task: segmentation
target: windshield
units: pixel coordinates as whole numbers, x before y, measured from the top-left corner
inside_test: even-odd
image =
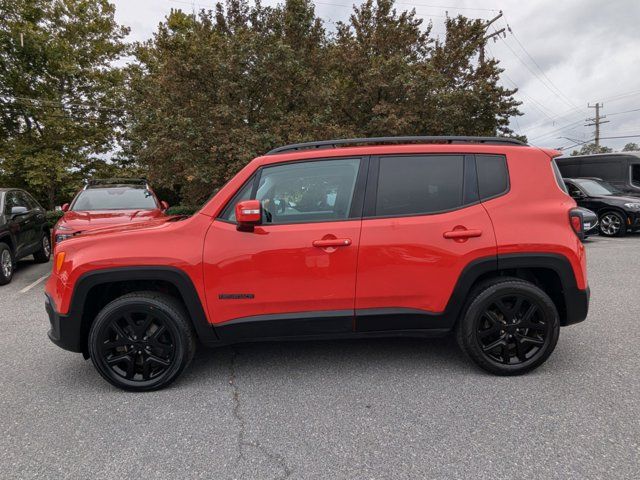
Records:
[[[617,188],[610,184],[606,182],[593,180],[581,179],[576,180],[576,183],[590,196],[608,196],[622,193]]]
[[[120,210],[149,210],[157,208],[156,202],[152,193],[148,190],[144,188],[120,187],[110,187],[108,188],[93,188],[82,191],[77,198],[72,206],[72,210],[77,211]]]

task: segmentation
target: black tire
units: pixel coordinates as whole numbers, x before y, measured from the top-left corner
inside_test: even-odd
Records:
[[[0,241],[0,285],[5,285],[11,282],[15,268],[15,258],[11,249],[6,243]]]
[[[623,215],[616,211],[607,211],[600,215],[599,222],[599,230],[601,235],[609,237],[620,237],[626,235],[627,231],[627,226],[626,221]]]
[[[195,353],[195,336],[187,314],[181,303],[168,295],[156,292],[134,292],[115,299],[103,308],[96,317],[89,332],[88,345],[89,354],[95,367],[102,377],[116,387],[131,391],[150,391],[164,388],[174,381],[190,363]]]
[[[498,375],[520,375],[536,368],[546,361],[555,348],[559,337],[559,316],[554,303],[546,293],[532,283],[518,279],[505,277],[488,281],[472,291],[469,301],[456,328],[457,341],[461,348],[478,366],[491,373]]]
[[[51,254],[51,243],[50,236],[45,232],[42,236],[40,243],[40,249],[33,254],[34,259],[36,263],[45,263],[49,262]]]

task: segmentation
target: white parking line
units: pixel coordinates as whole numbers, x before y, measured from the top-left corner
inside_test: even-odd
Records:
[[[39,278],[31,284],[23,288],[19,293],[25,293],[40,283],[47,278],[48,278],[49,274],[45,274]]]

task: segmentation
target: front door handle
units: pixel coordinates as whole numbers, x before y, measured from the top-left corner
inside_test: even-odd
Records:
[[[465,229],[457,229],[445,232],[443,235],[444,238],[449,239],[466,239],[470,238],[479,237],[482,235],[482,231],[477,229],[473,229],[469,230]]]
[[[312,242],[312,246],[320,248],[335,247],[342,247],[351,245],[352,242],[351,239],[345,238],[334,238],[328,239],[316,240]]]

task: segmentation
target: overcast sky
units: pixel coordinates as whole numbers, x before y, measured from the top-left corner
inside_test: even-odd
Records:
[[[586,118],[594,115],[594,110],[586,108],[588,103],[604,103],[603,113],[610,122],[602,124],[601,137],[639,135],[635,138],[603,139],[602,144],[618,149],[628,142],[640,143],[640,0],[486,0],[482,2],[470,0],[401,0],[396,3],[399,10],[415,8],[418,16],[434,23],[434,32],[442,34],[445,15],[463,14],[470,17],[489,19],[495,17],[501,9],[505,15],[493,25],[498,29],[511,27],[505,39],[489,43],[488,54],[500,60],[503,68],[502,82],[506,86],[520,88],[516,98],[523,102],[521,109],[524,115],[511,121],[515,132],[526,134],[532,144],[553,147],[562,147],[593,138],[593,127],[584,126]],[[116,19],[131,28],[130,41],[148,39],[171,8],[189,11],[211,8],[216,2],[209,0],[112,0],[116,6]],[[315,2],[317,14],[326,21],[326,27],[331,30],[333,22],[347,19],[355,2],[347,0],[322,0]],[[277,0],[263,0],[264,5],[278,4]]]

